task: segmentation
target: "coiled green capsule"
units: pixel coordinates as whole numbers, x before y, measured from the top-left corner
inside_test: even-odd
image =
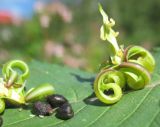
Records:
[[[155,60],[154,58],[149,51],[148,51],[142,47],[138,46],[130,46],[127,48],[126,49],[124,53],[125,61],[127,62],[131,62],[136,63],[141,65],[151,73],[152,73],[155,67]]]
[[[121,64],[116,68],[119,71],[124,73],[126,79],[126,83],[129,87],[130,88],[136,90],[144,88],[148,83],[149,85],[150,79],[151,81],[150,73],[142,66],[138,64],[134,63],[125,62]]]
[[[24,84],[26,79],[28,78],[29,74],[29,69],[26,63],[20,60],[13,60],[7,63],[3,66],[2,71],[3,76],[6,83],[6,85],[5,83],[6,87],[11,87],[9,86],[14,85],[16,87],[20,87]]]
[[[99,100],[103,102],[103,103],[110,104],[117,103],[115,102],[119,101],[122,96],[122,88],[124,88],[126,83],[123,73],[119,72],[119,71],[107,69],[108,70],[104,70],[98,74],[98,75],[95,80],[94,85],[94,89],[95,93]],[[108,91],[112,91],[112,94],[106,94],[104,93]]]

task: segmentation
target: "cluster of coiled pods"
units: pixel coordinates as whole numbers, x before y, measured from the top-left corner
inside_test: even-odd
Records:
[[[50,84],[46,83],[39,85],[34,88],[32,88],[26,92],[25,88],[26,82],[29,76],[29,69],[28,65],[24,62],[20,60],[12,60],[3,65],[2,72],[3,77],[1,78],[0,79],[0,113],[4,112],[6,105],[19,107],[25,105],[29,104],[42,99],[49,95],[51,95],[55,93],[54,87]]]
[[[97,76],[94,82],[94,90],[97,97],[101,102],[108,104],[112,104],[118,102],[122,96],[122,91],[130,89],[131,90],[138,90],[144,88],[150,82],[151,78],[151,73],[153,72],[155,65],[155,61],[151,53],[142,47],[138,46],[130,46],[124,49],[125,48],[119,48],[116,38],[118,34],[112,28],[115,24],[114,20],[112,19],[109,20],[108,17],[102,8],[102,7],[99,3],[99,8],[101,15],[102,13],[103,20],[103,24],[100,31],[101,33],[101,38],[102,40],[106,40],[111,43],[113,49],[113,53],[110,55],[109,59],[105,61],[102,65],[100,69],[100,73]]]
[[[2,72],[3,77],[1,78],[0,79],[0,114],[4,112],[6,107],[7,106],[13,107],[14,106],[23,108],[24,105],[25,109],[27,105],[29,109],[30,108],[32,107],[33,114],[42,117],[48,115],[52,115],[56,110],[56,117],[60,119],[65,120],[72,118],[74,116],[74,112],[69,102],[64,96],[57,94],[55,94],[55,90],[52,84],[45,83],[37,86],[26,91],[25,86],[27,78],[28,80],[29,73],[29,69],[28,65],[24,62],[20,60],[12,60],[3,65]],[[2,124],[3,120],[1,116],[0,117],[0,127]]]

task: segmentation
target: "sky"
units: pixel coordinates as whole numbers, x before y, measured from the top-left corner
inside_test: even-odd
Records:
[[[0,11],[8,11],[12,13],[14,15],[15,15],[25,18],[31,18],[33,14],[34,9],[33,8],[35,1],[40,1],[48,3],[47,2],[59,1],[63,2],[67,4],[72,4],[76,2],[80,1],[82,0],[75,0],[77,1],[69,0],[0,0]]]
[[[28,18],[32,16],[33,12],[33,8],[35,0],[0,0],[0,11],[8,11],[15,15],[25,17],[23,18]]]

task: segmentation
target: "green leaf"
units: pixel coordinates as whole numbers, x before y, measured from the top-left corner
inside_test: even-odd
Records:
[[[54,65],[46,64],[48,63],[31,62],[29,66],[31,71],[30,77],[26,85],[28,90],[29,89],[43,83],[48,83],[53,84],[57,93],[65,96],[71,103],[74,109],[75,115],[72,119],[65,121],[56,118],[54,115],[42,118],[30,116],[30,109],[23,109],[21,112],[17,109],[6,109],[4,114],[2,115],[4,122],[3,127],[37,127],[35,126],[42,127],[103,127],[101,126],[110,127],[158,127],[160,124],[160,65],[158,60],[160,60],[160,53],[155,53],[154,56],[156,57],[157,61],[156,60],[157,65],[154,73],[152,79],[152,83],[144,89],[136,91],[125,93],[121,100],[117,103],[113,105],[105,105],[98,101],[93,93],[93,87],[92,85],[94,80],[95,74],[85,72],[75,69],[71,69],[71,68]]]

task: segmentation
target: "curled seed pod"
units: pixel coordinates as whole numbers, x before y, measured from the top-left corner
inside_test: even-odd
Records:
[[[107,69],[108,70],[103,70],[96,78],[94,82],[94,91],[99,100],[103,102],[103,103],[110,104],[117,103],[115,102],[119,101],[122,96],[122,89],[125,85],[125,79],[123,73],[119,72],[115,70],[111,70]],[[112,91],[112,94],[106,94],[106,92],[109,93],[106,91]]]
[[[53,107],[51,108],[55,108],[59,107],[65,103],[69,102],[68,101],[64,96],[58,94],[54,94],[47,97],[47,99],[48,103]]]
[[[33,106],[32,112],[37,115],[39,116],[40,115],[44,116],[49,115],[51,115],[53,112],[53,110],[50,104],[44,102],[38,101],[34,103]]]
[[[127,84],[130,88],[136,90],[144,88],[148,83],[149,85],[149,83],[151,79],[150,74],[145,68],[138,64],[134,63],[125,62],[123,63],[121,65],[120,64],[118,68],[119,68],[118,70],[124,73],[126,78]]]
[[[143,47],[137,46],[129,46],[124,52],[125,61],[127,62],[131,62],[140,64],[141,65],[145,68],[151,73],[152,73],[155,67],[155,60],[153,56],[152,56],[150,52],[149,52],[145,49]]]
[[[5,103],[3,99],[0,99],[0,113],[2,113],[5,109]]]
[[[60,119],[65,120],[72,118],[74,115],[73,109],[72,108],[70,104],[68,103],[64,103],[64,104],[60,106],[57,110],[57,112],[56,117]]]
[[[50,84],[44,84],[37,86],[37,87],[32,89],[26,94],[25,98],[26,102],[35,102],[36,101],[45,99],[46,97],[55,93],[54,87]]]
[[[6,82],[6,86],[9,87],[12,85],[14,85],[16,87],[21,87],[23,83],[24,83],[26,79],[29,75],[29,69],[26,63],[20,60],[13,60],[9,62],[4,65],[2,69],[2,73],[4,78]]]
[[[0,117],[0,127],[3,125],[3,120],[1,116]]]

